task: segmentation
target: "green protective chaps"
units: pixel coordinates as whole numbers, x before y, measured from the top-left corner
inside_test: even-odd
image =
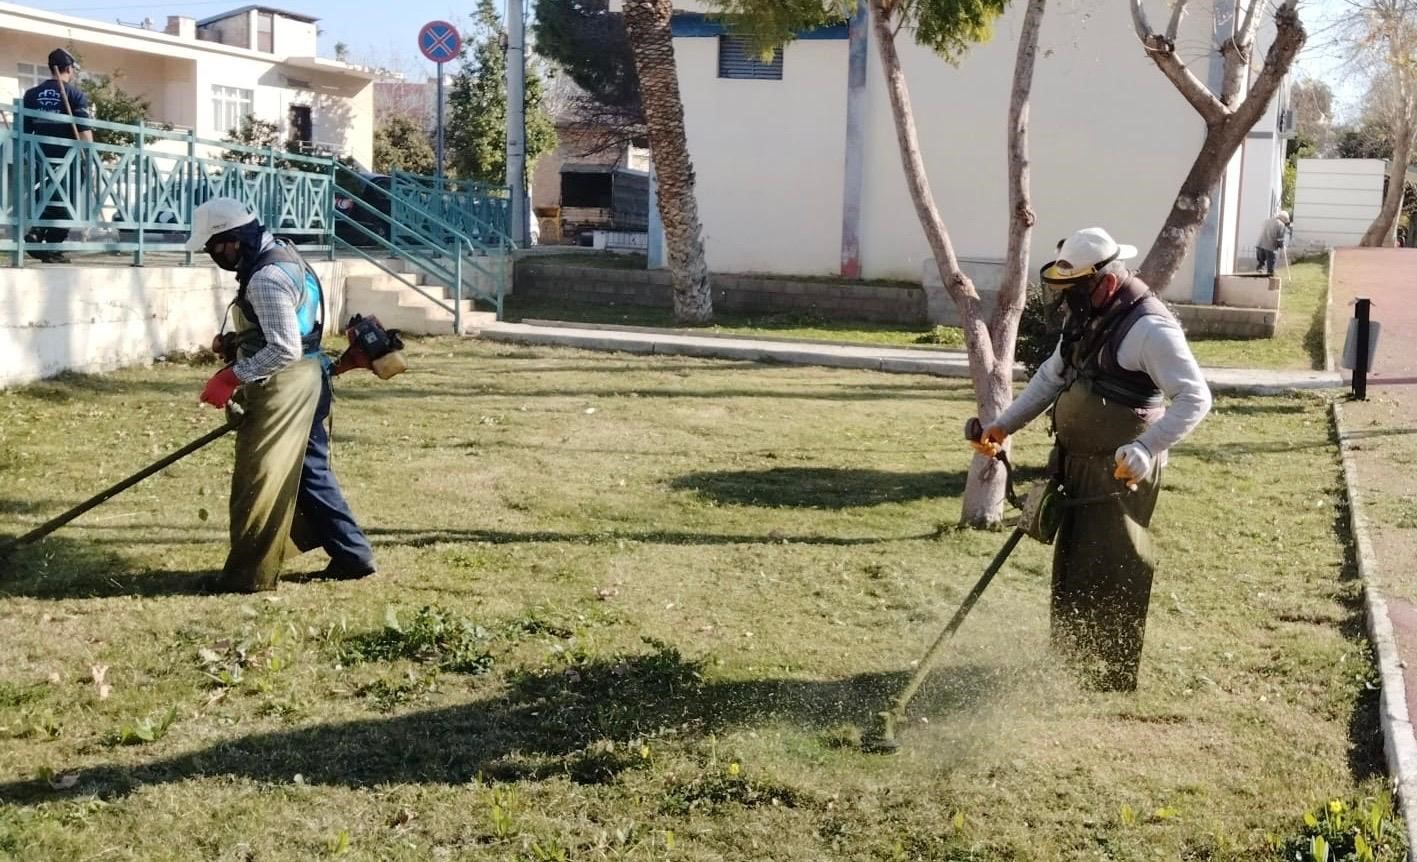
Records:
[[[285,558],[295,549],[290,541],[304,457],[320,394],[322,369],[319,360],[306,358],[260,383],[243,386],[239,397],[246,414],[237,431],[230,503],[230,550],[223,570],[222,585],[229,589],[245,591],[274,590]]]
[[[1134,490],[1102,501],[1066,508],[1055,544],[1051,596],[1051,641],[1054,649],[1073,663],[1087,685],[1106,691],[1135,690],[1155,564],[1149,526],[1160,488],[1159,466]],[[1113,477],[1116,448],[1134,440],[1149,424],[1142,413],[1095,394],[1086,378],[1080,378],[1059,397],[1053,410],[1057,436],[1053,459],[1068,497],[1079,500],[1118,492],[1122,484]]]

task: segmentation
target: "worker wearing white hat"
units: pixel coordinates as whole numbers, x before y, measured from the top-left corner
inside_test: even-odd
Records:
[[[1291,217],[1287,211],[1279,210],[1264,223],[1257,246],[1257,262],[1260,269],[1267,275],[1273,275],[1279,250],[1287,245]]]
[[[321,576],[345,580],[375,574],[373,550],[346,502],[330,465],[327,421],[331,407],[331,365],[322,352],[323,292],[318,278],[292,246],[273,238],[241,201],[220,196],[194,209],[188,251],[204,250],[219,267],[236,273],[239,293],[229,309],[234,329],[213,343],[228,363],[208,381],[200,400],[222,409],[236,398],[246,413],[238,429],[230,504],[231,546],[221,576],[212,584],[213,590],[249,592],[275,589],[282,565],[292,546],[301,551],[322,547],[331,559]]]
[[[1055,546],[1051,598],[1052,643],[1058,651],[1075,662],[1085,681],[1101,690],[1135,690],[1154,567],[1149,527],[1168,450],[1193,430],[1211,408],[1211,394],[1175,317],[1124,262],[1137,256],[1136,247],[1118,243],[1102,228],[1087,228],[1059,243],[1057,257],[1040,270],[1045,287],[1057,292],[1069,311],[1058,347],[1009,407],[985,429],[974,419],[965,433],[989,453],[1051,406],[1055,443],[1050,465],[1069,498],[1090,503],[1065,509]]]

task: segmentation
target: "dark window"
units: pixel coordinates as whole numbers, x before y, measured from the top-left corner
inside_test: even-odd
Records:
[[[262,52],[273,53],[273,14],[266,12],[257,12],[257,50]]]
[[[307,106],[291,106],[289,110],[290,140],[298,144],[309,144],[313,139],[313,129],[311,108]]]
[[[781,47],[776,48],[771,57],[765,61],[745,36],[719,35],[718,77],[729,79],[781,80],[783,76],[783,52]]]

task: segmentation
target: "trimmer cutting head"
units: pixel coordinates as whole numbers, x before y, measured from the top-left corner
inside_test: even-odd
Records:
[[[862,750],[870,753],[889,754],[897,753],[900,749],[900,744],[895,736],[897,717],[893,711],[888,710],[876,713],[873,727],[867,732],[862,734]]]

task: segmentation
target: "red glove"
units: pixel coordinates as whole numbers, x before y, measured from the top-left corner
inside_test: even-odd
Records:
[[[226,366],[215,374],[207,383],[201,392],[200,401],[219,409],[225,408],[230,401],[235,392],[240,387],[241,382],[236,375],[232,366]]]

